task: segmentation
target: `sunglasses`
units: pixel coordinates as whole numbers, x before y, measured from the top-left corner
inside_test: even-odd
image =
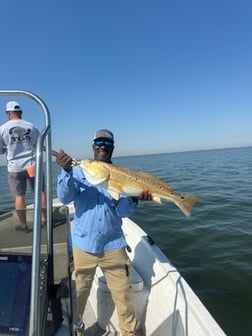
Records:
[[[109,147],[113,147],[113,142],[109,141],[101,140],[98,140],[94,141],[94,144],[99,147],[104,146]]]

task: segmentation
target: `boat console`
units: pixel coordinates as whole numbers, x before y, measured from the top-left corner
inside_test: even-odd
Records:
[[[24,253],[4,253],[0,252],[0,272],[1,276],[0,281],[0,295],[1,299],[0,304],[0,335],[13,335],[22,336],[27,335],[28,331],[30,308],[31,279],[32,267],[32,255]],[[43,311],[43,307],[45,307],[46,303],[48,280],[48,260],[46,256],[42,256],[40,267],[40,310]]]

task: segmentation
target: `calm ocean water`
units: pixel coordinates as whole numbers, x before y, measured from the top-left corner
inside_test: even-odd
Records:
[[[186,218],[174,204],[169,202],[164,205],[145,202],[141,203],[136,213],[132,217],[151,237],[178,269],[226,333],[231,336],[249,336],[252,332],[252,189],[252,147],[242,148],[201,151],[115,158],[113,163],[139,171],[147,171],[168,182],[176,192],[198,194],[201,198],[194,206],[191,218]],[[0,210],[10,207],[13,202],[9,192],[5,167],[0,167]],[[53,183],[56,184],[56,177],[59,172],[59,167],[54,163],[53,168]],[[32,203],[32,194],[28,194],[28,200]]]

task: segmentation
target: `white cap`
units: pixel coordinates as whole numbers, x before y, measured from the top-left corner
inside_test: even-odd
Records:
[[[102,138],[110,140],[113,142],[114,142],[114,139],[113,134],[110,130],[106,129],[101,129],[97,131],[96,132],[94,136],[93,140],[98,140],[96,139]]]
[[[12,101],[11,101],[7,103],[6,106],[6,112],[13,112],[11,111],[18,112],[22,112],[22,110],[18,102]]]

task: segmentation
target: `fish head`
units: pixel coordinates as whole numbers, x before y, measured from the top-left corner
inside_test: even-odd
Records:
[[[93,160],[84,159],[80,161],[80,166],[88,182],[94,185],[100,185],[107,181],[108,180],[110,175],[110,171],[104,166],[102,162]]]

